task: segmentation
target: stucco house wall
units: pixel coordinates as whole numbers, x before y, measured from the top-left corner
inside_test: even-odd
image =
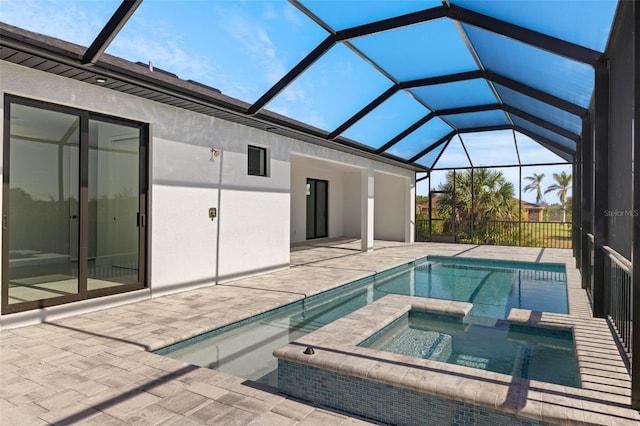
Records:
[[[396,176],[408,185],[416,180],[413,171],[348,153],[281,136],[273,133],[144,99],[131,95],[1,61],[0,92],[30,98],[150,124],[148,218],[148,288],[142,291],[69,304],[79,309],[90,309],[139,297],[145,298],[217,283],[288,267],[290,244],[305,239],[303,203],[306,177],[326,178],[330,181],[330,236],[359,236],[362,212],[359,195],[361,170],[371,168]],[[269,160],[267,177],[247,175],[247,150],[248,144],[267,148]],[[66,305],[47,309],[49,317],[69,311],[70,307]],[[208,209],[218,208],[218,217],[212,221],[208,216]],[[221,156],[212,157],[211,148],[221,151]],[[392,235],[402,240],[400,232]]]

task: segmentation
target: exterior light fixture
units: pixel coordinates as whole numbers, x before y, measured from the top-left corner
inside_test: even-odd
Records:
[[[211,148],[211,156],[209,161],[212,162],[214,162],[214,159],[215,157],[219,157],[221,154],[221,150],[213,148]]]
[[[95,80],[95,82],[101,84],[106,83],[106,78],[101,77],[97,77]]]

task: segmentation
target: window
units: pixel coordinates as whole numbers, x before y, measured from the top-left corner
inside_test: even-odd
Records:
[[[248,148],[248,175],[267,176],[267,150],[268,149],[249,145]]]
[[[8,171],[4,188],[3,218],[7,231],[3,233],[2,312],[11,313],[144,288],[145,280],[146,151],[148,134],[146,125],[7,95],[5,99],[4,170]]]

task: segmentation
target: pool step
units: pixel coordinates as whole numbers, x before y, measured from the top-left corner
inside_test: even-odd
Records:
[[[455,361],[455,364],[486,370],[489,363],[489,359],[475,356],[471,355],[460,354]]]
[[[395,337],[379,347],[378,349],[389,352],[397,353],[414,357],[446,362],[452,352],[452,337],[448,334],[432,331],[411,328],[407,328]]]
[[[450,335],[438,332],[428,332],[433,333],[435,338],[428,348],[422,351],[422,357],[425,359],[437,360],[442,361],[446,361],[451,354],[452,350],[452,338]]]

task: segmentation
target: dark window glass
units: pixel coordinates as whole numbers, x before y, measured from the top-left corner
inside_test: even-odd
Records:
[[[6,230],[3,234],[2,313],[12,313],[144,288],[146,164],[147,133],[145,126],[124,120],[84,113],[75,109],[10,97],[5,101],[5,123],[4,170],[8,171],[3,192],[3,222]]]
[[[267,149],[253,146],[248,146],[248,174],[251,175],[263,176],[267,176],[267,156],[266,150]]]

